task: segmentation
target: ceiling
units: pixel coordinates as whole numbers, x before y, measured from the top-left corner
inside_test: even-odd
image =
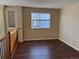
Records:
[[[62,8],[66,6],[76,2],[79,1],[79,0],[0,0],[0,5],[5,5],[14,6],[18,6],[31,7],[35,7],[48,8]]]

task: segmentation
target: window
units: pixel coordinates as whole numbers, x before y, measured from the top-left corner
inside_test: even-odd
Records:
[[[31,16],[31,21],[32,19],[31,25],[32,29],[36,29],[45,28],[50,28],[50,26],[51,14],[49,13],[32,13]]]
[[[8,11],[8,21],[9,27],[15,27],[15,23],[14,16],[14,11]]]

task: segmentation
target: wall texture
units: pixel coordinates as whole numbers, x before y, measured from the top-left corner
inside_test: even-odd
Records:
[[[0,39],[4,37],[5,35],[4,23],[4,6],[0,6]]]
[[[60,40],[61,40],[71,46],[79,51],[79,2],[76,3],[64,8],[63,9],[61,13],[60,27],[60,37],[59,35]]]
[[[23,7],[22,11],[23,9],[23,27],[24,39],[26,40],[31,39],[35,39],[48,38],[46,39],[50,38],[54,38],[54,39],[58,38],[59,28],[59,21],[60,13],[60,9],[51,9],[37,8],[27,8]],[[49,29],[31,29],[31,12],[47,12],[51,13],[51,28]]]

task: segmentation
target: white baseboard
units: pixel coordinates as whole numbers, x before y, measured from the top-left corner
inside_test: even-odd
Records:
[[[79,51],[79,49],[67,42],[60,38],[59,40],[63,42],[71,47],[76,50]]]
[[[59,38],[38,38],[36,39],[24,39],[24,41],[30,41],[41,40],[54,40]]]

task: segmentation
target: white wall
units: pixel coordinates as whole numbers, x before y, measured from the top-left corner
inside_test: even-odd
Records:
[[[4,6],[0,6],[0,39],[4,37],[5,35],[4,23]]]
[[[17,12],[16,10],[17,14],[17,21],[15,22],[17,22],[18,34],[18,38],[19,40],[17,41],[22,42],[23,42],[23,27],[22,22],[23,24],[22,19],[22,7],[16,7],[17,9],[16,8]]]
[[[60,26],[60,30],[59,39],[72,47],[79,51],[79,2],[78,2],[74,4],[73,4],[62,9],[61,13]]]

